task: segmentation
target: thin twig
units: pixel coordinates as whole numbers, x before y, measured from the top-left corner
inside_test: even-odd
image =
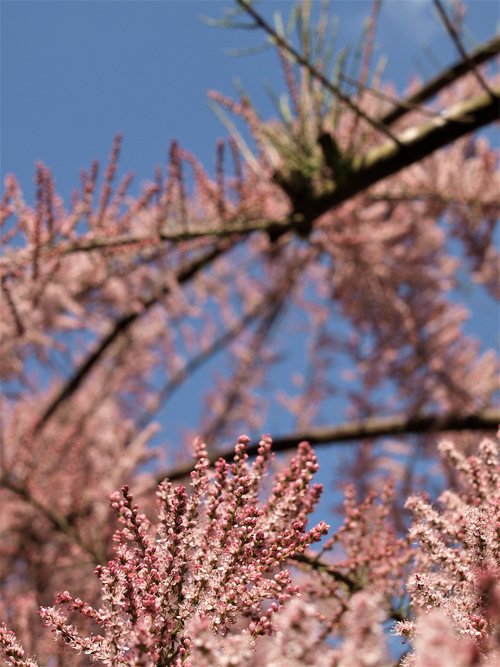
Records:
[[[400,99],[371,86],[365,82],[362,86],[364,92],[369,93],[371,96],[386,102],[390,103],[396,107],[396,111],[400,111],[404,114],[411,111],[430,118],[434,118],[439,116],[439,112],[431,110],[417,104],[413,104],[404,100]],[[353,78],[345,74],[339,73],[339,79],[350,85],[359,89],[361,86],[360,82]]]
[[[434,3],[438,11],[439,15],[464,62],[466,62],[470,69],[474,74],[478,81],[485,91],[491,95],[493,94],[490,88],[480,73],[477,69],[475,64],[471,63],[469,56],[462,44],[459,34],[450,20],[440,0],[434,0]]]
[[[248,0],[236,0],[239,5],[253,18],[257,26],[264,30],[272,39],[278,47],[286,51],[296,62],[307,70],[311,76],[320,82],[324,87],[327,90],[343,102],[357,115],[364,120],[374,128],[385,135],[392,140],[395,144],[399,144],[399,140],[384,123],[379,120],[372,118],[367,114],[346,95],[342,92],[340,88],[327,79],[325,75],[320,71],[305,57],[299,52],[285,39],[277,33],[274,29],[248,2]]]
[[[372,9],[365,37],[365,46],[363,50],[363,59],[359,78],[357,96],[358,102],[361,102],[365,90],[370,68],[370,65],[373,53],[376,29],[381,9],[381,0],[373,0]],[[359,116],[355,115],[352,127],[349,133],[349,145],[347,153],[350,154],[354,145],[359,120]]]

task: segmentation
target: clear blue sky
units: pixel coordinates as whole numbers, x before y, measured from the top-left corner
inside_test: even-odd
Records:
[[[135,171],[137,187],[152,176],[156,164],[165,163],[168,144],[173,137],[199,157],[210,172],[213,168],[215,139],[227,134],[206,103],[206,92],[212,88],[231,95],[235,77],[243,83],[262,112],[272,111],[262,85],[267,79],[277,92],[283,89],[275,54],[271,51],[247,57],[228,57],[225,51],[262,43],[262,34],[214,29],[198,19],[201,14],[219,18],[231,2],[208,0],[165,0],[153,1],[1,0],[1,58],[0,151],[2,173],[15,172],[30,202],[34,198],[33,171],[35,161],[42,159],[53,171],[58,188],[65,197],[78,185],[80,169],[87,168],[95,157],[105,162],[114,134],[119,131],[125,135],[120,172]],[[387,55],[386,80],[393,80],[402,91],[412,73],[427,77],[458,58],[455,49],[439,21],[430,0],[384,0],[377,36],[376,58]],[[471,0],[468,4],[466,45],[470,48],[492,35],[500,20],[496,0]],[[340,18],[340,46],[354,43],[371,6],[371,0],[334,0],[331,5]],[[472,303],[477,317],[472,327],[490,345],[494,344],[496,317],[490,303],[482,298]],[[266,0],[262,5],[267,16],[280,9],[286,16],[293,3]],[[188,423],[190,405],[181,393],[177,401],[183,421]]]
[[[270,109],[262,84],[267,79],[279,91],[281,82],[274,52],[236,58],[225,55],[227,50],[262,42],[261,34],[213,29],[199,20],[201,14],[219,18],[231,2],[208,0],[161,0],[157,1],[97,0],[1,0],[1,170],[17,174],[29,200],[33,194],[33,165],[39,158],[52,168],[60,191],[66,194],[78,183],[79,170],[96,158],[106,159],[113,135],[120,130],[124,135],[122,171],[134,170],[139,182],[151,178],[155,164],[164,163],[168,142],[174,138],[198,155],[210,170],[212,166],[214,141],[226,132],[206,104],[206,91],[213,88],[229,94],[233,91],[232,81],[237,77],[247,87],[261,110]],[[388,55],[387,76],[401,87],[407,83],[408,73],[417,71],[428,76],[456,58],[454,48],[435,15],[429,0],[385,0],[377,40],[377,55]],[[494,0],[472,0],[468,14],[469,46],[491,36],[498,21],[498,6]],[[371,0],[334,0],[332,6],[340,18],[340,45],[352,44],[371,5]],[[267,0],[262,5],[269,16],[276,8],[287,14],[293,3]]]

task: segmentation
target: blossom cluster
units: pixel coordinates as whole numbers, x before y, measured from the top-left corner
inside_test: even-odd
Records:
[[[306,531],[307,520],[318,500],[321,488],[310,482],[319,465],[308,443],[300,443],[296,456],[276,474],[266,496],[264,480],[271,461],[271,438],[262,438],[256,460],[250,465],[246,451],[249,438],[240,436],[232,464],[220,459],[211,472],[203,442],[196,442],[196,464],[191,476],[191,492],[166,480],[157,487],[158,517],[154,523],[139,511],[127,486],[110,498],[121,525],[114,537],[114,558],[95,572],[101,584],[101,605],[98,609],[65,591],[57,596],[56,605],[39,609],[42,620],[66,646],[108,667],[232,667],[300,667],[388,667],[392,663],[383,625],[396,614],[392,608],[395,592],[387,572],[377,564],[371,575],[365,566],[365,581],[356,580],[371,551],[384,544],[388,563],[406,563],[408,556],[401,543],[379,539],[386,520],[390,494],[384,494],[378,511],[371,497],[355,510],[351,497],[346,501],[347,515],[344,525],[324,546],[322,552],[343,541],[347,560],[322,565],[323,572],[333,574],[337,587],[348,585],[349,593],[340,606],[324,604],[326,596],[292,575],[291,565],[310,562],[313,574],[319,561],[311,558],[307,548],[326,534],[328,528],[323,522]],[[407,586],[410,605],[409,618],[396,624],[396,630],[410,639],[414,648],[403,657],[404,667],[493,667],[500,659],[500,569],[498,443],[485,439],[479,446],[477,456],[466,458],[448,441],[440,445],[441,454],[459,476],[457,489],[440,495],[441,511],[420,497],[411,497],[407,504],[416,517],[409,538],[418,541]],[[27,655],[12,632],[0,626],[0,654],[13,667],[35,667],[39,664]],[[85,635],[71,620],[78,616],[93,629]],[[365,517],[378,515],[371,533]]]
[[[409,536],[418,542],[414,569],[407,583],[407,588],[414,608],[421,618],[420,626],[411,621],[399,624],[399,633],[412,636],[426,635],[430,627],[425,615],[433,611],[433,618],[441,616],[440,625],[448,625],[445,634],[463,638],[463,650],[474,655],[488,655],[492,665],[500,659],[500,483],[498,444],[491,440],[483,440],[479,446],[476,455],[465,458],[449,440],[440,444],[441,455],[457,474],[458,491],[446,490],[439,498],[440,508],[433,507],[431,503],[421,497],[410,497],[406,504],[415,517]],[[408,659],[407,665],[421,664]],[[419,638],[416,645],[423,643]]]
[[[315,455],[307,443],[299,445],[297,455],[276,477],[269,496],[261,502],[262,481],[270,462],[272,442],[267,437],[261,441],[258,455],[252,465],[248,464],[246,450],[249,439],[241,436],[236,446],[233,464],[219,459],[211,478],[205,447],[200,441],[197,445],[197,462],[192,475],[190,496],[183,485],[175,486],[167,481],[162,482],[157,490],[158,520],[154,525],[138,510],[127,487],[111,497],[111,504],[123,526],[115,534],[115,556],[107,565],[96,568],[102,591],[102,607],[97,609],[66,592],[58,594],[55,607],[43,607],[40,613],[45,624],[53,630],[56,639],[106,665],[184,665],[200,628],[224,637],[235,626],[245,631],[250,641],[273,630],[272,619],[287,600],[299,592],[285,566],[291,556],[302,552],[327,531],[323,522],[306,531],[306,523],[318,500],[321,488],[310,483],[317,466]],[[102,634],[84,636],[68,619],[61,606],[78,613],[100,629]]]

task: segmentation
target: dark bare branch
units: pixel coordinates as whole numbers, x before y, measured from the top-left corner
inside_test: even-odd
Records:
[[[468,73],[472,66],[478,66],[500,54],[500,37],[497,36],[482,44],[475,50],[469,54],[467,62],[462,59],[450,67],[440,73],[417,91],[404,100],[401,100],[396,108],[383,116],[380,121],[387,125],[391,125],[408,113],[415,110],[422,103],[428,100],[462,76]]]
[[[423,416],[410,417],[405,415],[400,415],[382,418],[371,418],[364,421],[352,422],[331,427],[324,427],[282,436],[273,437],[273,451],[278,452],[287,451],[296,447],[299,442],[306,441],[315,446],[338,444],[356,441],[367,438],[374,438],[399,435],[404,436],[411,434],[426,434],[468,430],[473,431],[494,431],[500,422],[500,409],[491,408],[475,414],[459,415],[454,413],[444,414],[431,414]],[[167,477],[171,481],[180,479],[189,475],[192,470],[192,464],[188,464],[161,475],[156,478],[160,481]],[[234,449],[211,455],[210,459],[212,463],[221,458],[231,460],[234,454]],[[249,456],[257,455],[258,445],[257,439],[247,449]]]

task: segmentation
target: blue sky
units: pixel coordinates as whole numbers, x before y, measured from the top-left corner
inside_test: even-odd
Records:
[[[120,130],[124,135],[122,171],[134,170],[138,183],[151,178],[155,164],[164,163],[168,144],[173,137],[200,157],[209,170],[213,166],[215,138],[226,133],[206,103],[206,93],[211,87],[228,94],[234,90],[232,82],[237,77],[250,92],[260,110],[271,110],[262,84],[267,79],[277,91],[283,86],[273,51],[249,57],[228,57],[225,51],[262,42],[260,33],[214,29],[198,19],[201,14],[219,18],[231,3],[211,0],[161,0],[157,1],[97,0],[1,0],[1,171],[16,173],[30,200],[33,193],[33,165],[39,158],[52,168],[60,191],[67,195],[78,182],[79,171],[96,158],[106,159],[113,135]],[[454,48],[436,17],[429,0],[385,0],[377,40],[377,56],[388,55],[387,77],[403,88],[410,72],[428,76],[456,58]],[[372,0],[335,0],[332,4],[340,19],[340,46],[350,44],[357,37]],[[468,15],[468,47],[492,35],[498,16],[496,1],[472,0]],[[293,3],[267,0],[263,4],[268,16],[278,9],[286,15]]]
[[[15,172],[30,202],[34,198],[33,170],[36,160],[43,160],[53,171],[59,191],[67,198],[79,181],[79,172],[96,158],[105,161],[114,135],[119,130],[124,136],[120,173],[132,170],[136,175],[136,189],[153,175],[155,164],[165,164],[169,142],[174,138],[197,155],[209,171],[213,169],[215,140],[227,133],[206,103],[206,93],[210,88],[232,95],[234,79],[239,78],[264,116],[272,111],[262,84],[267,80],[277,92],[284,89],[276,57],[272,51],[245,57],[230,57],[225,52],[258,44],[264,39],[260,33],[214,29],[199,19],[202,14],[217,18],[233,3],[213,0],[96,0],[1,0],[1,70],[0,137],[1,173]],[[411,73],[429,77],[458,58],[454,46],[439,21],[430,0],[385,0],[377,34],[375,60],[387,55],[386,77],[403,90]],[[493,0],[470,0],[465,44],[469,49],[492,35],[499,22],[498,4]],[[333,0],[332,6],[340,21],[339,47],[354,43],[370,10],[372,0]],[[478,317],[471,326],[489,345],[494,344],[496,313],[487,299],[473,295],[473,308]],[[293,3],[266,0],[262,5],[268,17],[278,10],[287,15]],[[180,393],[174,404],[181,406],[186,397]],[[181,419],[188,420],[186,405]]]

